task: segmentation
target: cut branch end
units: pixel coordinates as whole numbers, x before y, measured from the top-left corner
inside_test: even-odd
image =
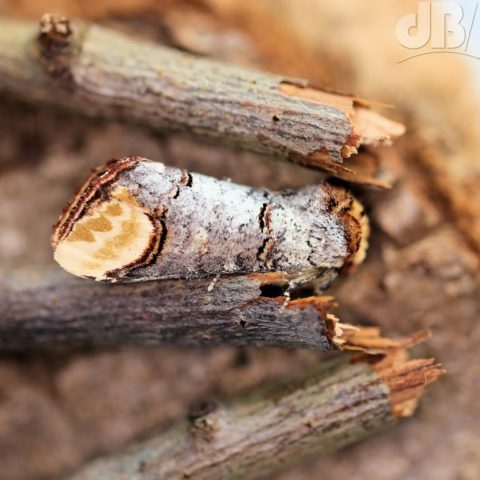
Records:
[[[406,360],[407,354],[405,350],[399,350],[393,354],[386,356],[372,366],[389,389],[392,413],[397,417],[407,417],[412,415],[416,408],[425,387],[429,384],[434,382],[440,376],[446,373],[446,370],[432,358],[428,359],[420,359]]]

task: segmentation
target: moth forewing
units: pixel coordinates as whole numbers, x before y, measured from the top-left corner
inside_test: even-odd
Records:
[[[111,162],[93,172],[67,206],[54,229],[52,244],[56,261],[66,270],[78,276],[102,280],[127,282],[171,278],[193,278],[214,275],[282,271],[297,283],[318,276],[333,277],[341,267],[363,261],[368,237],[368,221],[360,204],[344,189],[326,183],[294,191],[276,192],[244,186],[175,168],[138,157],[129,157]]]
[[[138,266],[141,260],[149,256],[149,252],[157,247],[159,241],[158,228],[155,222],[138,203],[127,188],[120,186],[111,190],[108,200],[98,200],[89,208],[89,212],[77,220],[72,226],[70,233],[64,240],[59,242],[54,253],[55,260],[68,271],[79,276],[86,276],[101,280],[107,278],[107,273],[126,268],[132,263]]]

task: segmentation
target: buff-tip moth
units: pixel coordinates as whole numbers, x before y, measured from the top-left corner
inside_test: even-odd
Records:
[[[78,276],[102,281],[123,282],[173,278],[193,278],[233,274],[285,272],[293,286],[318,277],[327,283],[345,266],[358,264],[364,259],[369,235],[368,220],[360,203],[345,189],[325,183],[300,189],[277,192],[248,187],[171,167],[139,157],[130,157],[111,161],[91,174],[64,210],[54,229],[52,244],[55,260],[67,271]]]

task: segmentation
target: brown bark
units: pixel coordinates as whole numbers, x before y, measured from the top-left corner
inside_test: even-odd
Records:
[[[333,451],[360,440],[390,425],[400,417],[412,415],[424,386],[433,382],[443,371],[433,360],[405,360],[405,351],[401,350],[386,357],[372,362],[365,358],[341,357],[325,362],[313,372],[298,377],[283,385],[253,392],[248,397],[237,399],[225,404],[210,406],[210,411],[193,413],[188,421],[181,422],[164,432],[120,455],[95,461],[70,478],[74,480],[90,480],[167,479],[224,480],[262,477],[299,460],[306,455],[320,454]]]
[[[69,108],[83,113],[136,122],[156,129],[182,131],[263,153],[274,154],[302,164],[326,169],[329,173],[355,179],[355,172],[340,164],[363,146],[388,144],[391,138],[403,134],[403,126],[386,119],[366,107],[366,103],[351,96],[332,93],[308,85],[308,81],[291,79],[219,63],[130,38],[94,25],[72,23],[63,16],[46,15],[42,18],[39,34],[37,25],[2,19],[0,23],[0,90],[15,94],[30,101],[40,101]]]

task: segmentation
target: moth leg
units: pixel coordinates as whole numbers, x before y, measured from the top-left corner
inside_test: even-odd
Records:
[[[288,306],[290,302],[291,298],[289,287],[284,293],[285,299],[280,309],[280,313],[282,313]]]
[[[222,274],[216,274],[210,283],[207,289],[208,292],[211,292],[218,281],[221,275]]]
[[[320,272],[318,269],[309,269],[296,273],[290,278],[288,280],[288,286],[284,293],[285,299],[280,310],[281,313],[287,308],[289,303],[291,299],[291,292],[296,288],[317,278]]]

